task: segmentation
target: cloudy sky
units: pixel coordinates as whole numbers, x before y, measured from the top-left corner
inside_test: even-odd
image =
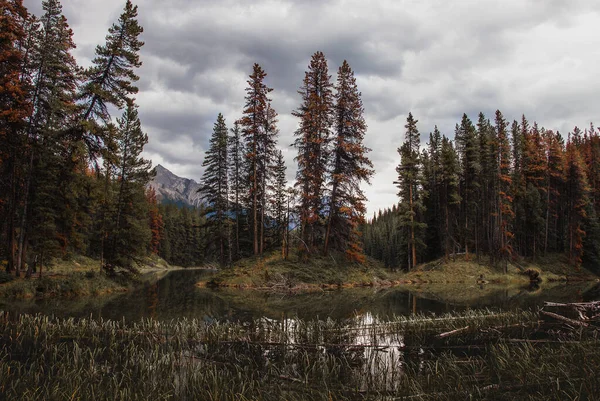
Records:
[[[599,122],[600,104],[600,2],[593,0],[504,0],[500,1],[466,0],[387,1],[301,0],[280,1],[222,0],[138,0],[139,23],[144,27],[138,101],[143,127],[150,137],[145,155],[179,175],[198,180],[202,173],[201,165],[216,116],[221,111],[229,124],[241,116],[246,80],[254,63],[258,62],[267,72],[266,84],[274,88],[272,95],[274,107],[279,114],[280,146],[285,152],[290,182],[295,174],[294,149],[290,147],[298,121],[290,113],[301,103],[297,92],[312,54],[319,49],[325,53],[333,79],[341,62],[346,59],[355,71],[362,95],[369,128],[366,139],[377,172],[371,186],[364,186],[369,199],[369,213],[397,202],[393,184],[398,157],[396,150],[403,141],[404,123],[409,110],[418,120],[423,142],[436,123],[444,135],[453,136],[454,126],[465,112],[475,121],[480,110],[490,117],[499,108],[510,121],[523,115],[545,127],[566,133],[576,126],[587,127],[591,121]],[[63,9],[75,34],[76,56],[82,66],[89,65],[96,45],[103,43],[108,28],[122,11],[125,0],[63,0]],[[36,15],[40,16],[41,0],[24,0],[24,4]]]

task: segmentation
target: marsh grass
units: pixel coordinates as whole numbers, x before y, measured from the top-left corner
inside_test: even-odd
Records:
[[[39,400],[149,400],[322,400],[417,399],[421,400],[506,399],[593,399],[599,392],[600,380],[595,370],[600,363],[600,346],[596,330],[569,329],[560,324],[543,321],[537,311],[497,312],[486,310],[435,316],[397,317],[383,323],[368,314],[347,320],[258,319],[250,322],[211,322],[183,319],[166,322],[147,320],[135,322],[83,319],[62,319],[39,315],[0,315],[0,399]]]

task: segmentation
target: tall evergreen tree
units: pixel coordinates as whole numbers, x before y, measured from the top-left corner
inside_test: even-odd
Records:
[[[582,138],[575,136],[575,142],[572,137],[568,142],[566,148],[566,170],[567,194],[567,230],[566,247],[570,263],[576,266],[580,266],[583,258],[584,244],[584,240],[586,235],[585,228],[588,207],[590,202],[589,194],[590,190],[585,170],[585,165],[582,157],[577,147],[577,143]]]
[[[479,194],[480,187],[478,178],[481,170],[480,157],[480,152],[475,128],[466,114],[463,114],[461,124],[456,126],[455,139],[456,149],[459,156],[461,171],[460,195],[463,201],[461,211],[461,223],[462,241],[467,259],[469,256],[469,245],[476,243],[476,237],[474,233],[477,222],[477,217]]]
[[[245,100],[246,100],[243,116],[241,120],[242,132],[245,141],[246,161],[246,168],[249,186],[248,199],[248,204],[251,211],[251,219],[254,256],[260,254],[261,239],[259,230],[261,211],[261,202],[266,178],[262,176],[261,162],[265,156],[262,152],[265,142],[265,128],[270,126],[267,115],[270,100],[267,95],[273,90],[263,83],[266,74],[259,64],[254,64],[252,73],[249,77]]]
[[[240,258],[240,236],[242,217],[242,203],[244,191],[246,187],[243,177],[244,157],[244,145],[241,138],[240,121],[235,121],[233,127],[230,132],[228,153],[229,159],[229,179],[232,209],[235,221],[235,236],[233,246],[234,259]]]
[[[344,61],[338,72],[335,100],[335,122],[334,126],[335,134],[331,172],[331,188],[328,220],[324,248],[326,254],[330,245],[334,248],[345,252],[351,260],[363,260],[362,249],[357,232],[359,225],[364,223],[365,206],[366,198],[359,185],[364,181],[368,182],[373,174],[372,164],[366,155],[370,150],[363,143],[367,127],[363,116],[364,110],[354,74],[348,63]]]
[[[398,195],[400,199],[399,209],[400,213],[400,226],[407,230],[407,243],[409,259],[409,270],[417,266],[417,248],[425,247],[423,240],[423,232],[426,227],[425,223],[421,221],[421,217],[424,210],[422,189],[421,164],[419,147],[420,143],[420,135],[416,125],[418,121],[413,118],[412,113],[408,113],[404,143],[398,150],[401,160],[396,169],[398,174],[398,178],[396,182],[399,190]]]
[[[277,138],[279,132],[277,126],[277,114],[268,102],[266,113],[265,125],[260,137],[259,146],[261,156],[259,160],[259,175],[262,180],[260,187],[260,228],[259,251],[262,256],[265,249],[266,234],[268,217],[267,215],[269,204],[268,198],[272,180],[275,179],[275,165],[277,154],[276,150]]]
[[[323,215],[323,203],[327,171],[330,152],[331,130],[333,122],[334,99],[326,60],[323,52],[316,52],[312,57],[302,85],[298,92],[302,98],[302,102],[299,108],[291,114],[300,119],[300,126],[295,133],[296,138],[294,145],[298,150],[298,155],[295,159],[298,163],[296,187],[299,193],[299,213],[301,224],[302,238],[306,246],[310,249],[316,246],[321,234]]]
[[[439,257],[443,249],[442,244],[442,238],[444,230],[443,221],[441,214],[442,205],[440,200],[441,192],[441,184],[440,180],[441,174],[441,154],[442,136],[436,125],[434,130],[430,135],[427,149],[424,149],[422,153],[423,166],[424,186],[427,196],[424,200],[425,209],[425,220],[427,227],[425,241],[428,245],[429,251],[427,256],[432,259]]]
[[[74,130],[75,139],[83,140],[91,157],[97,157],[110,138],[106,136],[106,131],[102,125],[110,121],[109,105],[122,109],[131,97],[138,92],[135,82],[139,79],[135,72],[142,64],[139,58],[139,52],[144,43],[138,39],[143,30],[137,21],[137,7],[127,0],[124,9],[117,22],[112,25],[109,29],[105,45],[96,47],[96,56],[92,61],[92,66],[84,71],[84,83],[81,87],[78,97],[82,105],[82,114],[79,121],[80,125]]]
[[[512,248],[511,241],[513,237],[512,226],[512,221],[514,214],[512,207],[512,198],[510,194],[511,186],[511,169],[510,146],[507,129],[508,125],[501,112],[498,109],[495,114],[495,128],[497,147],[497,207],[495,212],[496,218],[496,225],[497,239],[495,249],[496,256],[502,261],[505,275],[507,271],[507,264],[512,255]]]
[[[444,239],[443,243],[445,260],[447,260],[450,254],[454,254],[458,241],[456,237],[456,233],[458,229],[458,218],[461,199],[459,193],[459,160],[450,140],[444,136],[441,141],[440,160],[440,202],[442,206],[442,212],[440,213],[443,219],[442,225],[443,227],[442,234]]]
[[[275,241],[278,244],[282,244],[284,240],[284,235],[286,231],[287,218],[286,214],[288,195],[287,190],[286,167],[282,151],[278,150],[276,154],[277,156],[273,167],[274,173],[274,178],[271,187],[272,196],[271,207],[272,214],[275,221],[276,230]]]
[[[38,191],[36,186],[32,188],[32,177],[37,177],[37,181],[41,186],[49,184],[40,180],[38,176],[44,176],[48,180],[53,181],[53,185],[60,185],[54,180],[57,175],[56,165],[64,164],[57,156],[64,154],[61,138],[66,127],[71,124],[76,111],[75,96],[79,74],[79,68],[71,52],[76,47],[72,39],[73,34],[62,14],[62,6],[58,0],[47,0],[42,3],[44,14],[40,20],[40,30],[30,33],[37,38],[35,45],[29,51],[29,63],[32,70],[32,111],[28,118],[26,139],[27,145],[25,152],[28,159],[24,174],[24,190],[20,222],[17,264],[24,264],[25,254],[24,249],[26,245],[25,238],[41,234],[39,230],[31,225],[28,220],[31,214],[44,210],[42,214],[31,217],[48,228],[54,224],[51,220],[55,218],[50,209],[33,208],[30,204],[58,202],[57,198],[45,200],[38,197],[56,195],[55,191],[45,190]],[[45,232],[50,238],[55,237],[57,233]],[[48,175],[48,169],[54,169],[54,175]]]
[[[27,38],[27,33],[25,28],[30,17],[21,0],[0,0],[0,153],[0,185],[3,189],[0,194],[0,215],[6,240],[7,271],[20,268],[16,262],[17,245],[16,230],[17,223],[16,218],[20,164],[19,158],[25,146],[22,133],[31,108],[30,89],[30,83],[24,71],[26,56],[24,49]]]
[[[201,186],[199,190],[208,206],[205,212],[207,222],[210,228],[210,237],[217,247],[217,252],[221,266],[225,265],[228,243],[227,229],[229,224],[228,207],[228,199],[229,195],[228,186],[228,131],[223,116],[220,112],[214,126],[209,148],[205,154],[205,158],[202,165],[205,169],[201,180]]]
[[[108,234],[104,252],[105,258],[104,268],[110,273],[114,273],[115,269],[122,268],[131,271],[136,271],[136,266],[145,254],[152,235],[148,223],[148,206],[145,189],[151,177],[151,162],[142,158],[141,154],[145,145],[148,141],[147,135],[142,131],[137,109],[133,101],[129,100],[123,116],[117,120],[118,127],[116,141],[117,147],[116,180],[114,213],[110,216]]]

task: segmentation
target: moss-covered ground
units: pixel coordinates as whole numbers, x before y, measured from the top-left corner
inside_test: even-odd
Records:
[[[418,286],[427,284],[431,288],[436,285],[458,284],[459,291],[464,291],[465,286],[510,286],[521,287],[532,282],[548,284],[554,282],[579,281],[596,281],[599,277],[582,268],[575,268],[569,265],[567,259],[560,255],[553,255],[537,259],[535,263],[525,260],[507,264],[507,274],[503,273],[504,267],[491,264],[489,258],[468,258],[463,255],[445,261],[441,259],[421,265],[409,272],[395,271],[386,268],[378,261],[368,258],[363,264],[347,262],[342,254],[329,256],[315,255],[305,260],[298,255],[291,255],[286,261],[277,251],[260,258],[254,257],[241,260],[230,268],[224,268],[214,278],[197,284],[201,286],[228,287],[292,292],[315,291],[325,289],[359,287],[385,287],[403,285]]]

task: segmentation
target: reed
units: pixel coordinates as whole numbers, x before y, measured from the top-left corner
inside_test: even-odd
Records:
[[[99,319],[65,319],[48,316],[0,314],[0,399],[39,400],[279,400],[335,400],[406,399],[416,400],[511,399],[590,399],[600,392],[600,379],[596,373],[600,360],[598,332],[594,327],[567,328],[564,324],[545,321],[538,311],[499,312],[483,310],[437,316],[396,317],[384,323],[369,315],[343,320],[260,319],[248,322],[213,322],[185,319],[162,322],[147,319],[132,323]]]

